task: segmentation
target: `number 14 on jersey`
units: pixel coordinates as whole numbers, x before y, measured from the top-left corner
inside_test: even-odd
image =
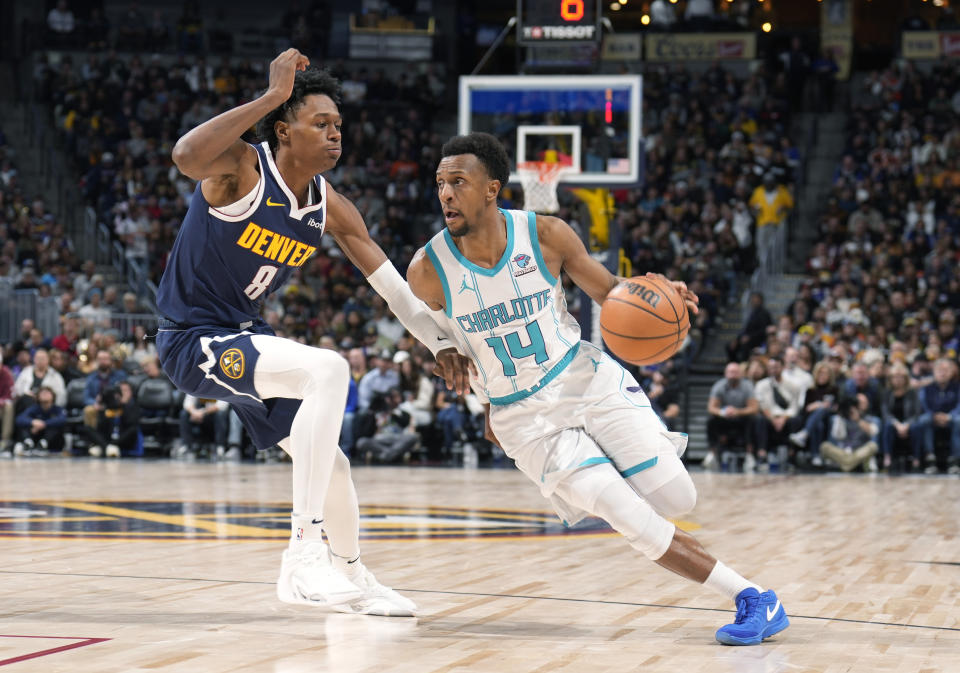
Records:
[[[504,376],[517,376],[517,369],[514,361],[533,356],[537,365],[541,364],[549,359],[538,322],[534,321],[526,324],[526,331],[530,343],[524,346],[521,342],[520,331],[513,332],[501,337],[490,337],[484,340],[493,350],[503,367]]]

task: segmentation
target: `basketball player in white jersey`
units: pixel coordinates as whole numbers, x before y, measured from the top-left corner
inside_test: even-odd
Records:
[[[664,518],[683,516],[695,506],[696,490],[679,457],[687,445],[686,434],[668,432],[632,375],[591,343],[581,341],[579,326],[567,311],[560,276],[562,270],[597,303],[601,303],[619,280],[589,255],[576,233],[559,218],[498,209],[497,198],[509,175],[508,157],[500,141],[486,133],[455,137],[444,146],[435,178],[446,225],[415,257],[407,273],[411,289],[435,311],[435,317],[476,365],[474,389],[487,403],[487,433],[551,501],[559,516],[570,526],[588,514],[601,517],[624,536],[632,546],[663,567],[713,589],[735,601],[737,608],[736,622],[718,629],[716,639],[725,644],[756,644],[789,626],[788,617],[773,591],[764,591],[708,554],[696,539]],[[674,282],[691,311],[697,312],[698,298],[681,283]]]

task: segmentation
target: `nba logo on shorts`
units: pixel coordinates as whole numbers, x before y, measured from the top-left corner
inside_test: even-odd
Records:
[[[302,527],[298,527],[296,531],[296,539],[298,540],[302,540],[304,535]]]
[[[511,261],[518,267],[514,272],[514,276],[520,276],[534,271],[537,269],[536,265],[530,265],[531,258],[528,254],[519,253]]]
[[[219,362],[220,368],[226,377],[232,379],[238,379],[243,376],[245,368],[244,355],[240,349],[232,348],[225,351],[220,357]]]

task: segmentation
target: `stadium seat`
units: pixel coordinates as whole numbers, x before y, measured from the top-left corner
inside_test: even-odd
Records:
[[[86,379],[83,377],[72,380],[66,387],[66,402],[65,409],[67,420],[65,431],[68,437],[67,446],[71,448],[86,444],[80,436],[77,430],[83,423],[83,413],[85,405],[84,398]]]
[[[135,398],[141,384],[146,380],[147,376],[141,372],[136,373],[132,373],[127,377],[127,381],[131,386]]]
[[[143,448],[145,452],[161,450],[171,437],[170,427],[176,427],[176,419],[171,418],[170,413],[173,403],[175,390],[172,384],[166,379],[159,378],[143,380],[137,389],[136,400],[141,410],[141,428],[144,438]]]

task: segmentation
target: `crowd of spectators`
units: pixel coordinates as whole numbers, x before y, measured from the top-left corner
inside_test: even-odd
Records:
[[[746,446],[745,466],[752,467],[775,445],[789,445],[789,451],[806,455],[812,465],[834,464],[844,470],[903,469],[960,473],[960,383],[958,379],[960,276],[955,272],[960,256],[960,85],[956,68],[943,61],[924,73],[908,62],[871,74],[851,111],[846,148],[834,175],[832,190],[819,220],[818,238],[807,262],[807,277],[786,313],[774,320],[757,297],[741,338],[729,346],[732,360],[747,363],[743,381],[730,369],[711,394],[711,452],[706,465],[717,465],[718,450],[729,444]],[[747,410],[730,390],[755,399],[759,408]],[[779,393],[772,398],[761,391],[763,385]],[[803,375],[787,376],[792,366]],[[735,427],[730,418],[747,419]]]
[[[227,16],[223,10],[205,15],[198,0],[184,0],[178,12],[174,7],[144,8],[135,0],[123,6],[113,6],[107,13],[101,3],[72,3],[68,0],[58,0],[46,15],[45,26],[37,32],[35,39],[47,48],[104,50],[110,48],[132,51],[167,52],[174,51],[192,53],[207,49],[217,52],[229,52],[233,46],[233,37],[225,20]],[[284,27],[293,28],[293,23],[312,17],[308,9],[284,14]],[[310,31],[299,34],[314,38],[322,33]],[[313,6],[324,4],[315,0]]]
[[[784,72],[771,73],[761,67],[746,78],[739,78],[716,63],[698,75],[679,66],[650,67],[644,74],[643,119],[646,148],[646,182],[643,190],[615,192],[618,207],[617,224],[623,229],[623,248],[634,269],[662,273],[668,277],[684,280],[701,297],[701,311],[692,330],[701,339],[712,327],[720,310],[738,299],[742,284],[737,280],[749,275],[756,265],[758,246],[766,245],[772,231],[783,224],[793,205],[792,189],[800,164],[800,152],[791,139],[787,80]]]
[[[768,225],[777,227],[792,204],[791,189],[800,155],[789,139],[788,88],[784,74],[760,70],[743,79],[716,65],[698,75],[679,67],[652,68],[645,76],[644,117],[648,174],[644,189],[617,191],[619,221],[633,268],[684,279],[702,297],[695,341],[701,341],[723,307],[736,299],[741,278],[755,265],[756,242]],[[82,55],[38,55],[33,78],[39,97],[49,103],[87,202],[123,245],[127,259],[144,267],[156,282],[196,185],[176,170],[169,157],[175,140],[199,123],[258,94],[267,79],[262,64],[251,60],[176,55],[146,56],[93,51]],[[358,391],[348,405],[342,440],[344,449],[369,460],[392,460],[418,453],[442,461],[474,441],[484,450],[475,402],[456,398],[435,383],[429,352],[414,342],[328,237],[323,248],[265,306],[264,317],[281,335],[342,352],[351,362]],[[344,157],[328,177],[334,187],[356,203],[374,237],[402,272],[414,253],[442,224],[437,212],[433,176],[443,138],[434,129],[434,116],[443,106],[445,84],[433,63],[395,74],[337,63],[329,67],[343,83]],[[61,299],[63,333],[50,345],[42,334],[38,342],[57,350],[67,342],[67,366],[78,374],[92,375],[101,356],[120,375],[130,374],[138,386],[156,365],[153,346],[141,339],[147,322],[129,318],[150,308],[106,282],[91,262],[80,264],[68,249],[37,260],[57,280],[48,290]],[[176,399],[176,425],[164,442],[174,455],[249,456],[234,416],[219,406],[191,400],[183,409]],[[76,451],[113,456],[141,451],[144,432],[118,443],[116,422],[106,424],[101,389],[83,401],[85,431],[71,433]],[[670,426],[681,424],[679,380],[673,362],[636,373]],[[33,355],[14,343],[7,361],[29,366]],[[578,312],[579,293],[569,294],[571,311]],[[575,213],[567,209],[559,214],[578,226]],[[125,398],[116,380],[106,388]],[[142,426],[153,431],[145,408]],[[126,400],[140,398],[135,385]],[[8,432],[5,447],[18,438]]]

